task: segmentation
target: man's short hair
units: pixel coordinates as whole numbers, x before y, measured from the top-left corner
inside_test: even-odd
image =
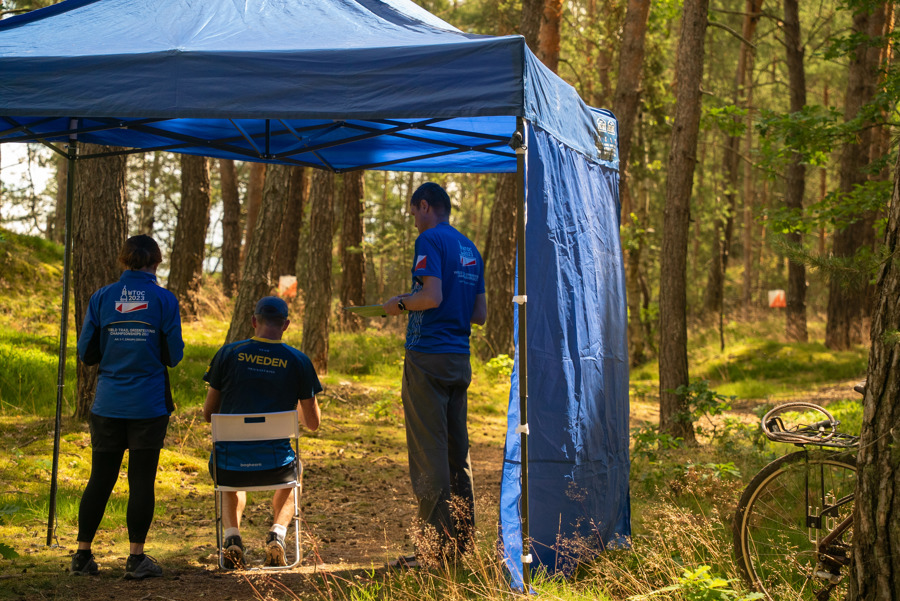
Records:
[[[281,327],[288,317],[288,306],[284,300],[275,296],[262,297],[257,303],[254,312],[254,314],[257,320],[271,326]]]
[[[426,182],[419,187],[413,194],[409,202],[417,207],[421,207],[421,201],[425,200],[429,206],[438,211],[439,214],[446,216],[450,215],[452,207],[449,196],[443,187],[433,182]]]

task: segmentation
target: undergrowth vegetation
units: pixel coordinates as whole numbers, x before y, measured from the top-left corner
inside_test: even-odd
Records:
[[[302,440],[308,500],[304,500],[306,566],[315,565],[330,553],[331,569],[317,568],[295,575],[230,575],[192,585],[191,574],[215,574],[211,487],[206,470],[209,431],[199,411],[206,393],[202,377],[208,362],[225,337],[229,315],[228,304],[209,289],[209,315],[183,327],[187,344],[184,362],[171,371],[176,405],[158,475],[156,519],[149,543],[157,559],[180,574],[173,587],[216,590],[232,585],[220,598],[373,600],[380,599],[510,599],[507,574],[496,552],[497,494],[482,496],[477,502],[477,549],[456,565],[400,573],[383,570],[383,562],[409,542],[403,535],[412,502],[406,477],[406,451],[399,391],[403,352],[401,333],[377,323],[361,334],[336,333],[331,336],[330,372],[323,379],[323,427]],[[597,599],[754,600],[740,579],[731,552],[731,517],[742,487],[764,464],[792,449],[766,441],[760,434],[759,419],[770,407],[791,397],[824,402],[848,432],[859,432],[861,405],[850,387],[865,371],[865,348],[833,354],[819,342],[787,343],[779,336],[780,315],[726,324],[726,350],[720,351],[718,333],[701,328],[691,332],[691,373],[697,378],[684,390],[700,444],[692,447],[657,431],[658,398],[657,365],[650,364],[633,369],[631,385],[632,428],[632,549],[612,550],[578,566],[568,578],[535,573],[535,588],[544,599]],[[61,249],[45,242],[4,232],[0,247],[0,537],[0,599],[105,598],[87,584],[67,582],[64,571],[74,544],[79,498],[91,467],[87,425],[73,420],[75,327],[70,325],[63,416],[55,549],[45,544],[56,393]],[[500,470],[512,360],[504,355],[483,363],[474,358],[469,417],[472,436]],[[111,500],[95,546],[102,566],[121,576],[117,562],[127,546],[125,523],[127,489],[123,476]],[[382,528],[384,539],[367,561],[340,568],[337,558],[349,555],[361,533]],[[267,502],[263,496],[248,509],[250,530],[263,537]],[[292,324],[285,340],[298,346],[303,332]],[[388,515],[391,504],[408,509]],[[577,552],[578,541],[565,542]]]

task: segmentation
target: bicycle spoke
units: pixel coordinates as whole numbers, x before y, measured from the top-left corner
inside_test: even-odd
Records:
[[[820,540],[846,516],[852,512],[852,502],[842,506],[832,517],[817,518],[825,508],[822,499],[832,504],[854,493],[855,481],[855,468],[834,453],[805,455],[803,451],[774,462],[760,473],[742,499],[742,512],[738,515],[740,531],[736,541],[738,556],[746,563],[741,567],[750,573],[756,587],[766,593],[770,599],[796,599],[814,601],[818,592],[830,586],[827,580],[817,577],[817,558],[816,543],[809,540],[811,532],[815,541]],[[808,510],[806,503],[807,495],[813,508],[813,527],[819,519],[818,527],[810,528],[807,522]],[[845,587],[839,583],[832,598],[839,598]],[[846,533],[841,539],[850,540]]]

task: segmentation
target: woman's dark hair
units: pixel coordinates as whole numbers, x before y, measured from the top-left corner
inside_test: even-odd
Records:
[[[147,235],[142,234],[128,238],[119,253],[118,260],[123,267],[133,270],[140,270],[161,263],[162,259],[160,248],[154,239]]]
[[[433,182],[426,182],[419,187],[413,194],[409,203],[416,206],[417,208],[421,206],[421,201],[425,200],[432,209],[435,209],[440,215],[449,216],[451,212],[451,202],[449,196],[443,187]]]

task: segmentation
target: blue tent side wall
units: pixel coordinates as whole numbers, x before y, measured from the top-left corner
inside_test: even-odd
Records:
[[[624,269],[619,237],[618,173],[614,168],[591,161],[562,144],[548,133],[533,127],[528,138],[526,251],[527,259],[529,481],[530,531],[534,561],[552,572],[569,570],[576,562],[610,546],[627,545],[630,538],[628,361]],[[522,587],[521,536],[521,471],[518,427],[519,421],[518,354],[511,387],[507,437],[501,492],[500,532],[514,587]]]

